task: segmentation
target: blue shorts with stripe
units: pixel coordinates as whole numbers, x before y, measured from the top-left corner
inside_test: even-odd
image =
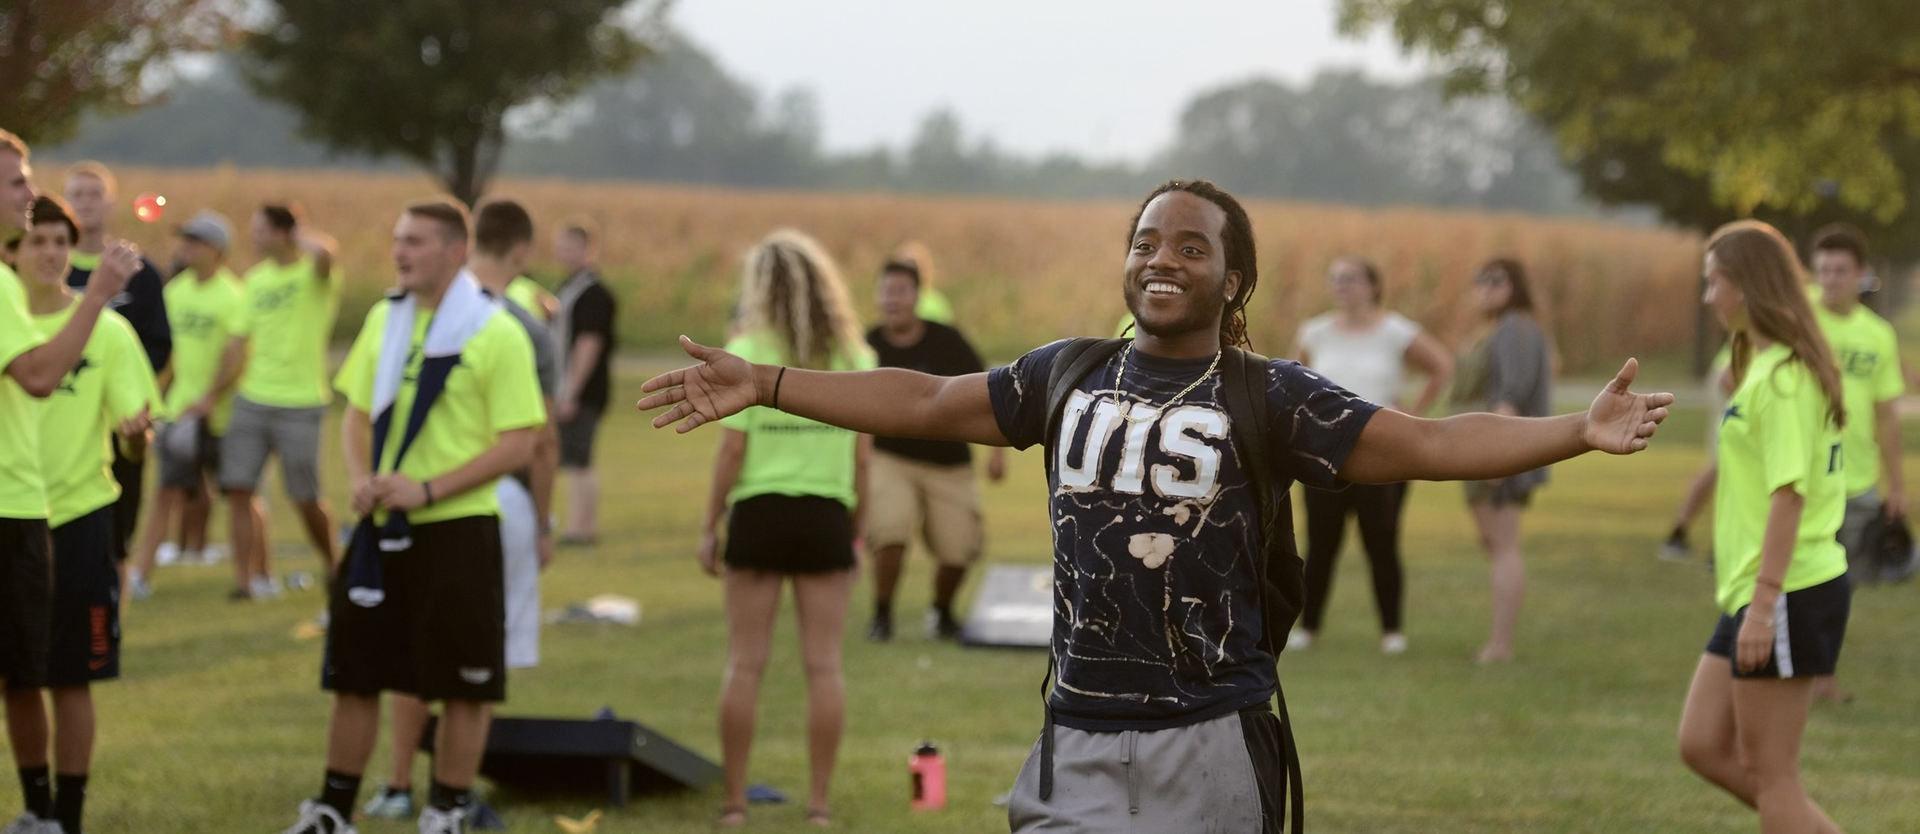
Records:
[[[1851,587],[1845,574],[1824,583],[1782,595],[1777,604],[1774,626],[1773,652],[1767,664],[1751,672],[1743,672],[1734,664],[1733,677],[1779,679],[1834,674],[1845,634],[1850,607]],[[1735,658],[1737,637],[1748,609],[1744,606],[1732,615],[1722,615],[1706,648],[1706,653],[1731,660]]]

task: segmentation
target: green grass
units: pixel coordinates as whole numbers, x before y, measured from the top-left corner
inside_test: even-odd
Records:
[[[1318,832],[1742,832],[1756,830],[1754,816],[1688,773],[1675,756],[1673,736],[1689,675],[1715,618],[1705,569],[1656,561],[1651,553],[1700,458],[1700,415],[1683,415],[1653,450],[1633,460],[1591,458],[1560,466],[1525,521],[1531,585],[1515,664],[1482,670],[1469,663],[1487,628],[1487,575],[1456,486],[1417,484],[1406,522],[1411,652],[1395,659],[1379,656],[1363,558],[1344,558],[1323,643],[1282,662],[1282,675],[1299,728],[1312,826]],[[199,832],[278,831],[319,782],[328,699],[316,689],[319,644],[290,636],[321,607],[314,592],[262,604],[228,604],[225,569],[165,569],[155,599],[134,606],[125,622],[124,680],[98,688],[101,731],[89,816],[94,831]],[[542,668],[514,677],[505,714],[585,717],[606,704],[716,758],[715,709],[724,645],[719,587],[695,566],[696,528],[716,435],[653,432],[637,417],[615,415],[602,432],[606,536],[592,551],[565,551],[543,582],[548,608],[606,591],[631,595],[645,605],[638,628],[547,626]],[[1005,812],[989,803],[1011,784],[1038,730],[1042,654],[961,649],[908,635],[882,647],[860,640],[867,610],[865,585],[858,591],[845,647],[850,718],[834,793],[842,831],[1004,831]],[[1856,705],[1817,709],[1809,723],[1803,762],[1811,792],[1850,832],[1911,831],[1920,793],[1916,769],[1920,584],[1865,590],[1857,598],[1843,669]],[[803,694],[791,615],[784,616],[765,692],[751,778],[804,797]],[[1017,455],[1008,484],[985,486],[995,562],[1045,563],[1049,552],[1039,455]],[[601,832],[706,832],[719,795],[711,791],[638,801],[603,820]],[[940,740],[949,757],[951,808],[937,814],[908,811],[906,758],[922,736]],[[539,801],[496,790],[492,798],[516,831],[559,831],[548,819],[597,807],[592,797]],[[279,500],[274,530],[283,572],[314,568]],[[803,831],[799,805],[755,808],[754,830]],[[913,624],[926,599],[927,562],[916,559],[907,578],[904,613]],[[343,504],[336,445],[328,443],[329,491]],[[369,772],[368,789],[386,776],[384,744]],[[411,824],[368,822],[366,833],[412,831]],[[0,789],[0,815],[16,812],[15,793]],[[620,397],[630,403],[639,377],[627,375]]]

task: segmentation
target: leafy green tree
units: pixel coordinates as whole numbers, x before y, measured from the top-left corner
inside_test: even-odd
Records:
[[[527,103],[565,101],[598,75],[624,70],[646,52],[645,31],[665,7],[663,0],[271,0],[272,21],[246,41],[246,71],[251,83],[265,95],[290,103],[302,116],[302,132],[340,151],[406,158],[432,171],[455,197],[471,204],[480,199],[498,166],[507,137],[503,120],[510,109]]]
[[[0,5],[0,102],[0,125],[32,143],[55,142],[71,137],[82,115],[90,110],[133,108],[149,102],[154,73],[168,66],[174,54],[215,48],[231,40],[237,0],[13,0]]]
[[[1567,155],[1576,160],[1591,191],[1606,200],[1624,196],[1655,201],[1670,217],[1693,222],[1750,214],[1803,217],[1825,214],[1864,217],[1884,228],[1902,221],[1919,159],[1906,148],[1920,135],[1920,52],[1913,35],[1920,30],[1920,5],[1907,0],[1496,0],[1341,0],[1341,25],[1350,34],[1388,25],[1403,47],[1432,57],[1446,73],[1451,91],[1503,92],[1553,131]],[[1678,181],[1656,182],[1677,173]]]

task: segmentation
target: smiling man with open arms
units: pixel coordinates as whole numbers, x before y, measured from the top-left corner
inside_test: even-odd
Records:
[[[1020,774],[1008,813],[1014,831],[1115,830],[1279,831],[1287,779],[1280,720],[1268,706],[1278,687],[1274,645],[1292,623],[1265,621],[1260,583],[1268,549],[1258,492],[1282,498],[1292,481],[1335,490],[1347,483],[1499,478],[1596,450],[1625,455],[1645,448],[1673,397],[1631,393],[1632,359],[1585,413],[1533,419],[1479,413],[1429,421],[1368,404],[1290,360],[1261,364],[1266,424],[1235,429],[1232,416],[1253,409],[1228,383],[1242,377],[1245,307],[1258,279],[1251,223],[1235,198],[1204,181],[1172,181],[1151,193],[1130,227],[1122,286],[1139,334],[1082,375],[1056,382],[1071,388],[1055,415],[1054,367],[1082,342],[1055,342],[988,373],[943,378],[899,369],[833,373],[754,365],[720,350],[682,342],[700,364],[648,381],[641,409],[672,406],[652,423],[685,431],[762,404],[866,434],[965,441],[994,446],[1046,444],[1055,548],[1055,608],[1052,661],[1059,675],[1048,699],[1049,725]],[[1289,557],[1272,563],[1300,585],[1290,522],[1281,510],[1272,543]],[[1258,445],[1270,450],[1265,460],[1248,453]]]

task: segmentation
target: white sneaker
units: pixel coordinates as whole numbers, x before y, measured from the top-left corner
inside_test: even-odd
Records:
[[[1408,642],[1404,634],[1396,632],[1384,635],[1381,640],[1381,652],[1386,655],[1398,655],[1404,653],[1408,647]]]
[[[224,561],[228,558],[229,550],[225,544],[207,544],[201,552],[202,564],[211,565]]]
[[[128,591],[133,600],[145,600],[150,598],[153,592],[150,583],[144,574],[137,571],[129,571],[128,580]]]
[[[254,578],[250,585],[251,597],[256,600],[273,599],[280,598],[284,592],[278,578],[267,576]]]
[[[285,830],[282,834],[357,834],[356,829],[333,808],[318,801],[309,799],[302,802],[300,806],[300,817],[293,826]]]
[[[4,829],[0,829],[0,834],[64,834],[64,829],[58,821],[41,819],[31,812],[24,812],[7,825]]]
[[[1313,633],[1304,629],[1296,628],[1290,632],[1287,640],[1286,649],[1294,651],[1303,651],[1311,648],[1315,640]]]
[[[182,558],[182,552],[178,545],[172,542],[163,542],[156,550],[156,563],[163,566],[174,564]]]
[[[430,806],[421,810],[418,820],[418,834],[465,834],[467,813],[464,809],[441,810]]]

